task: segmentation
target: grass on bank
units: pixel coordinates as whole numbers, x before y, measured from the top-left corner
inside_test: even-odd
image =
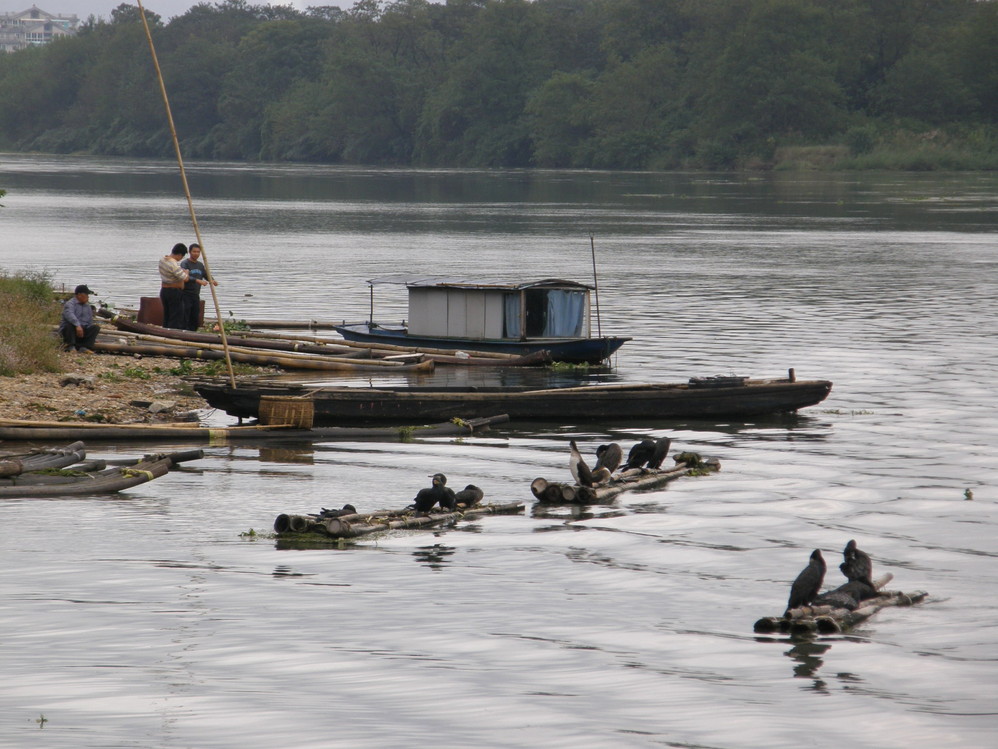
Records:
[[[60,371],[59,353],[59,342],[52,334],[52,329],[59,321],[59,308],[53,304],[53,290],[50,278],[45,273],[20,273],[11,276],[0,270],[0,308],[5,311],[0,317],[0,376]]]

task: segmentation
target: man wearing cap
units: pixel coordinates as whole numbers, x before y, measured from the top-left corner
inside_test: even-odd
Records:
[[[94,324],[94,312],[89,302],[89,295],[94,292],[85,285],[78,285],[75,289],[74,295],[64,303],[61,322],[59,330],[67,347],[74,350],[94,354],[93,346],[100,329],[99,325]]]
[[[163,309],[163,327],[181,329],[185,327],[183,288],[189,277],[188,271],[181,267],[180,263],[189,250],[184,243],[177,243],[169,254],[160,259],[158,267],[161,280],[161,286],[160,297]]]

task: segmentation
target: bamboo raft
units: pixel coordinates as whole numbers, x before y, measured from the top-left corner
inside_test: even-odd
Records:
[[[14,458],[4,457],[3,462],[11,468],[17,460],[26,470],[0,478],[0,498],[18,498],[76,496],[113,493],[142,484],[163,476],[180,463],[202,458],[204,453],[200,449],[171,453],[159,453],[137,458],[112,461],[86,460],[83,443],[76,443],[65,448],[44,448]],[[40,461],[32,461],[37,456],[59,456],[59,465],[50,461],[43,470],[37,467]],[[71,456],[77,459],[66,462]]]
[[[332,440],[374,439],[407,441],[416,437],[435,437],[457,435],[468,435],[493,425],[509,422],[507,414],[466,420],[458,419],[447,422],[422,426],[378,427],[332,427],[302,428],[299,423],[218,427],[203,427],[195,423],[119,425],[83,422],[77,423],[5,420],[0,419],[0,441],[32,441],[74,439],[99,440],[158,440],[219,445],[241,440],[325,441]],[[4,470],[0,458],[0,477]]]
[[[874,585],[880,593],[878,597],[861,602],[860,606],[853,610],[825,605],[819,606],[804,606],[790,610],[786,616],[774,617],[763,617],[755,622],[754,629],[755,633],[768,634],[777,633],[794,635],[842,633],[864,621],[885,607],[894,606],[911,606],[925,600],[927,593],[920,591],[905,593],[898,591],[881,591],[883,587],[893,579],[893,575],[888,573],[874,581]]]
[[[720,470],[720,463],[715,457],[699,462],[690,459],[690,463],[678,460],[674,468],[658,470],[650,469],[634,469],[617,474],[607,484],[593,487],[550,481],[541,477],[534,479],[530,487],[533,495],[539,502],[551,504],[587,504],[604,502],[624,492],[640,489],[654,488],[686,475],[699,475]]]
[[[354,538],[394,530],[430,528],[464,519],[471,519],[487,515],[506,514],[517,514],[525,509],[522,501],[502,504],[478,504],[459,511],[430,513],[423,515],[403,510],[398,511],[384,510],[368,514],[358,513],[326,518],[314,515],[279,514],[275,520],[274,529],[279,536],[315,534],[333,539]]]

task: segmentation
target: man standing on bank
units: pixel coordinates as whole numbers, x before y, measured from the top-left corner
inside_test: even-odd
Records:
[[[183,295],[185,318],[184,327],[188,330],[194,331],[198,329],[200,321],[200,287],[210,285],[217,286],[217,282],[213,278],[209,279],[205,265],[200,261],[201,251],[199,244],[194,243],[189,246],[189,257],[180,263],[181,267],[187,270],[189,275],[188,281],[184,284]]]
[[[177,243],[169,254],[160,259],[158,267],[161,278],[161,286],[160,297],[163,309],[163,327],[179,329],[184,329],[184,305],[183,292],[184,286],[188,279],[188,271],[181,267],[180,262],[187,253],[187,247],[182,243]]]
[[[78,285],[75,289],[74,295],[64,303],[61,321],[59,330],[68,349],[94,354],[93,346],[100,329],[99,325],[94,324],[94,313],[89,301],[89,295],[93,292],[85,285]]]

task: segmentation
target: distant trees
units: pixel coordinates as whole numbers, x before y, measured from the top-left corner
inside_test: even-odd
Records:
[[[620,168],[725,167],[769,158],[779,146],[839,143],[859,152],[894,131],[973,133],[979,146],[994,149],[998,110],[998,3],[988,0],[449,0],[444,4],[415,0],[362,0],[347,12],[326,5],[301,12],[289,6],[252,5],[242,0],[198,4],[168,23],[147,11],[184,153],[192,157],[434,165]],[[138,8],[122,3],[107,21],[90,18],[77,36],[0,57],[0,147],[146,156],[169,156],[171,147]]]

